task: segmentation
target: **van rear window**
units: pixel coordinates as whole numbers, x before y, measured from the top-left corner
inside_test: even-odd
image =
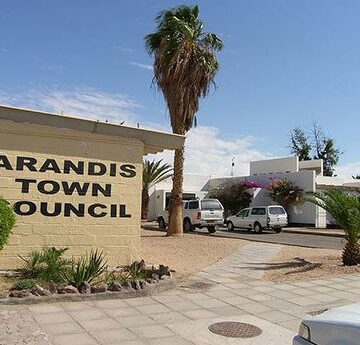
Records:
[[[219,201],[215,200],[202,200],[201,203],[201,209],[204,210],[222,210],[222,207]]]
[[[285,214],[285,210],[281,207],[270,207],[269,210],[269,214],[276,215],[281,215]]]

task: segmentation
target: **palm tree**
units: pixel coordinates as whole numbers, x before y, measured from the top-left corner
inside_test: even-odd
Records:
[[[145,160],[143,164],[143,171],[142,194],[142,199],[141,218],[146,220],[148,215],[149,195],[149,188],[162,181],[172,176],[172,169],[170,165],[166,163],[162,163],[162,160],[156,161],[155,160],[151,162],[149,160]]]
[[[207,96],[211,85],[214,84],[214,78],[219,68],[219,64],[215,53],[223,48],[223,43],[214,33],[204,33],[203,28],[203,23],[199,18],[199,6],[181,6],[168,10],[160,12],[156,19],[157,25],[156,32],[145,36],[146,47],[150,55],[154,56],[154,82],[162,92],[167,103],[173,133],[184,135],[196,124],[195,114],[198,110],[200,98]],[[182,235],[182,206],[184,151],[184,147],[175,150],[174,163],[174,172],[173,185],[170,202],[170,211],[168,235]]]
[[[342,254],[342,260],[344,265],[349,266],[360,264],[360,246],[358,242],[360,231],[360,200],[356,197],[345,193],[336,189],[331,189],[318,193],[311,193],[308,198],[309,201],[321,207],[333,216],[338,226],[345,230],[346,238],[346,242]]]

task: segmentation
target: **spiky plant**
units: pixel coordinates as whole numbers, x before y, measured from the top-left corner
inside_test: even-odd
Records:
[[[360,233],[360,201],[356,196],[349,195],[342,191],[337,189],[330,189],[325,191],[317,193],[309,193],[307,199],[311,202],[325,209],[334,219],[337,225],[341,227],[345,231],[346,237],[346,242],[342,254],[342,260],[344,265],[351,266],[360,264],[360,246],[358,241]]]
[[[143,166],[143,171],[142,194],[142,200],[141,219],[147,219],[148,214],[149,196],[149,188],[162,181],[172,176],[172,167],[166,163],[162,163],[162,160],[157,161],[153,161],[145,160]]]
[[[160,12],[156,19],[157,25],[156,32],[145,36],[146,47],[150,55],[154,56],[154,81],[163,94],[168,106],[171,126],[174,133],[184,135],[192,128],[196,121],[195,115],[198,110],[200,98],[207,96],[211,85],[219,68],[219,64],[216,57],[216,52],[221,50],[224,44],[214,33],[207,33],[203,31],[204,25],[199,16],[199,6],[179,6],[172,9]],[[184,151],[184,147],[175,150],[173,186],[171,196],[168,235],[181,235],[183,230],[182,221],[182,206]]]

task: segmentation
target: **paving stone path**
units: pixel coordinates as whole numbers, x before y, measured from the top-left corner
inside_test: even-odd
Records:
[[[75,302],[51,304],[40,304],[32,306],[1,307],[0,345],[27,344],[78,345],[109,344],[135,345],[154,344],[179,345],[194,344],[198,345],[227,344],[266,344],[289,345],[302,319],[311,313],[331,307],[360,301],[360,275],[348,275],[334,278],[284,283],[274,283],[262,280],[268,262],[279,253],[281,245],[258,243],[249,243],[238,251],[196,274],[176,290],[150,297],[122,300],[110,300],[87,302]],[[233,339],[215,335],[208,331],[208,327],[211,323],[225,320],[247,322],[257,325],[264,331],[261,336],[250,339]]]

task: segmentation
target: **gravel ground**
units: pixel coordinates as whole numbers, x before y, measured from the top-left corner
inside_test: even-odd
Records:
[[[338,276],[345,274],[358,273],[360,272],[360,266],[343,266],[341,259],[341,251],[337,250],[319,249],[284,246],[279,255],[272,263],[269,263],[266,269],[267,271],[264,278],[273,281],[289,281],[303,279],[303,280],[321,277]]]
[[[197,272],[206,267],[216,262],[222,258],[232,253],[248,242],[240,239],[225,238],[221,238],[203,235],[199,235],[188,233],[181,237],[165,237],[164,231],[146,230],[142,229],[141,238],[141,256],[147,264],[164,264],[175,270],[177,278],[181,280],[190,275]]]

